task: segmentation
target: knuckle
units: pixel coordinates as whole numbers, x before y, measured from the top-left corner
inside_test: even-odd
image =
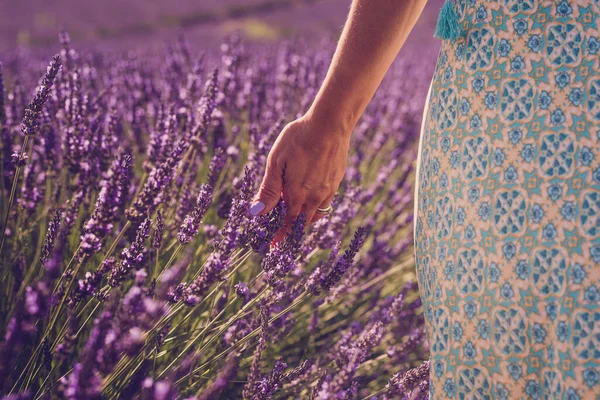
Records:
[[[331,185],[328,183],[324,181],[320,181],[316,182],[305,182],[301,185],[303,189],[304,189],[309,192],[320,193],[325,193],[331,190]]]
[[[271,156],[267,157],[266,164],[266,169],[267,173],[273,173],[273,174],[280,169],[280,165],[278,157],[269,155]]]
[[[307,200],[312,203],[318,202],[319,203],[326,199],[331,191],[331,187],[326,184],[321,184],[316,187],[311,188],[306,190],[307,196]]]
[[[298,187],[299,186],[293,185],[289,185],[283,188],[284,195],[284,200],[289,203],[290,203],[290,205],[297,203],[302,198],[303,194],[303,190]]]
[[[312,210],[310,211],[315,212],[317,207],[323,202],[324,196],[316,196],[312,195],[314,196],[307,197],[306,203],[307,209]]]
[[[270,196],[272,197],[279,196],[279,194],[277,190],[274,185],[271,184],[270,181],[267,180],[262,183],[261,184],[260,189],[260,193],[263,195]]]

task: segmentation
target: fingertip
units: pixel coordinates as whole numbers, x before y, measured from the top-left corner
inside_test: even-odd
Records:
[[[256,201],[251,207],[249,211],[250,215],[253,216],[263,215],[266,211],[265,209],[266,207],[265,203],[261,201]]]

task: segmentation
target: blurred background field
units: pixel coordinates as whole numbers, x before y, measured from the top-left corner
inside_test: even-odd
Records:
[[[30,48],[38,48],[57,43],[57,32],[67,29],[73,42],[80,46],[105,46],[129,50],[133,47],[138,51],[152,51],[176,37],[177,32],[183,31],[194,49],[217,45],[232,31],[239,30],[246,40],[270,42],[300,36],[307,40],[334,39],[339,35],[350,5],[350,0],[130,0],[83,1],[79,0],[2,0],[0,4],[0,53],[12,50],[19,46]],[[432,37],[438,11],[442,4],[442,0],[429,0],[423,13],[408,41],[407,46],[417,44],[429,46],[438,46],[440,41]]]

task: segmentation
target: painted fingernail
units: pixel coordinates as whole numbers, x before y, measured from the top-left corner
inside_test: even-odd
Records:
[[[259,213],[265,208],[265,204],[260,201],[258,201],[251,206],[250,210],[250,214],[253,216],[255,216]]]

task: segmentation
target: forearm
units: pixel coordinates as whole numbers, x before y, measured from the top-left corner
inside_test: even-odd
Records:
[[[320,120],[335,128],[334,131],[349,135],[375,92],[423,10],[427,0],[353,0],[349,14],[325,79],[307,114]]]

